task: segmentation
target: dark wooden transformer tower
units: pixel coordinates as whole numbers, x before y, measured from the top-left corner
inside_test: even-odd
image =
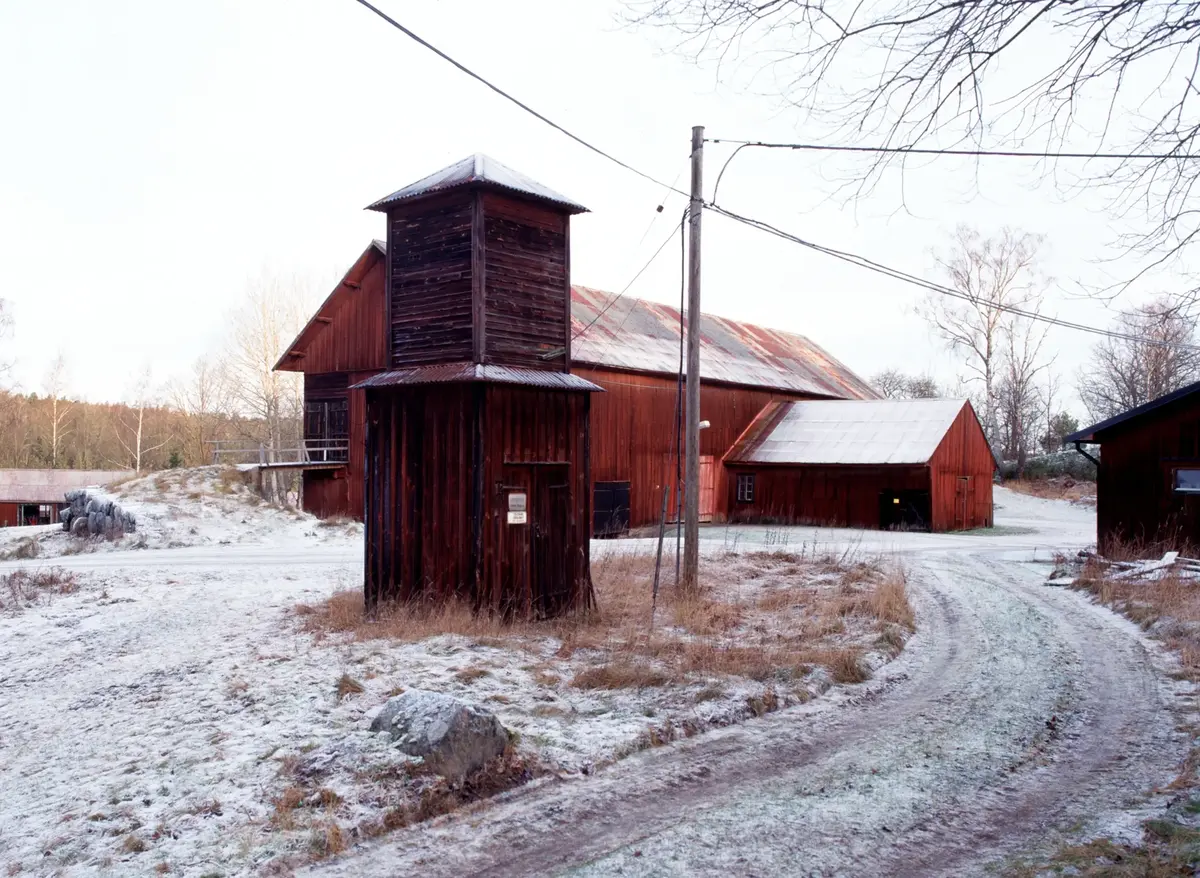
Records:
[[[569,217],[586,209],[486,157],[476,155],[370,205],[387,215],[387,320],[390,341],[389,370],[360,384],[366,391],[365,525],[366,529],[365,597],[369,609],[384,601],[415,602],[463,599],[480,611],[510,616],[545,617],[591,606],[589,440],[590,393],[600,388],[569,373],[571,341],[569,247]]]

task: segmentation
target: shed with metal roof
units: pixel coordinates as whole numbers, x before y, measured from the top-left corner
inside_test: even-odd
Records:
[[[53,469],[0,469],[0,527],[19,526],[56,523],[58,512],[66,506],[65,492],[82,488],[105,485],[133,475],[132,471],[116,471]]]
[[[939,531],[963,530],[992,525],[992,480],[996,463],[971,404],[963,400],[872,400],[779,401],[768,404],[722,458],[728,477],[730,519],[738,521],[776,521],[873,528],[906,528]]]
[[[1183,387],[1101,421],[1064,438],[1063,445],[1071,445],[1097,464],[1097,543],[1102,554],[1119,550],[1159,556],[1168,549],[1194,551],[1200,544],[1200,381]]]

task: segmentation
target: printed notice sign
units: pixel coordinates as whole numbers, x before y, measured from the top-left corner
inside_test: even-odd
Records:
[[[507,514],[507,524],[523,524],[527,523],[527,513],[524,511],[509,511]]]
[[[527,512],[527,493],[508,493],[508,510],[511,512]]]

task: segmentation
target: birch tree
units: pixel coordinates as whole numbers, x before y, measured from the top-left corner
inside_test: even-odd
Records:
[[[162,448],[172,440],[170,434],[155,443],[146,433],[146,413],[156,404],[151,369],[147,366],[135,376],[129,396],[127,407],[117,407],[115,425],[117,438],[132,469],[139,474],[142,470],[146,455]]]
[[[1047,282],[1038,269],[1037,256],[1043,241],[1042,237],[1005,228],[995,237],[985,238],[976,230],[960,225],[949,250],[933,255],[953,288],[965,296],[965,300],[931,292],[919,311],[948,347],[962,357],[966,381],[979,389],[984,408],[983,425],[990,442],[996,443],[999,433],[997,384],[1008,333],[1017,329],[1008,307],[1032,311],[1040,307]]]
[[[74,407],[63,397],[67,390],[69,377],[67,360],[64,354],[60,351],[52,362],[43,380],[43,391],[50,404],[49,419],[49,462],[52,469],[59,466],[60,447],[63,441],[72,431],[66,420]]]
[[[11,358],[5,353],[5,342],[11,333],[13,325],[12,315],[6,301],[0,297],[0,389],[6,389],[12,366]]]

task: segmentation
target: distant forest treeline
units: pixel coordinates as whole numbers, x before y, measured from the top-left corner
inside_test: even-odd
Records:
[[[0,468],[127,469],[154,470],[212,463],[211,440],[243,440],[249,442],[269,442],[270,433],[264,420],[225,413],[189,412],[171,405],[101,404],[0,392]],[[298,435],[300,424],[296,421],[281,430],[284,435]]]

